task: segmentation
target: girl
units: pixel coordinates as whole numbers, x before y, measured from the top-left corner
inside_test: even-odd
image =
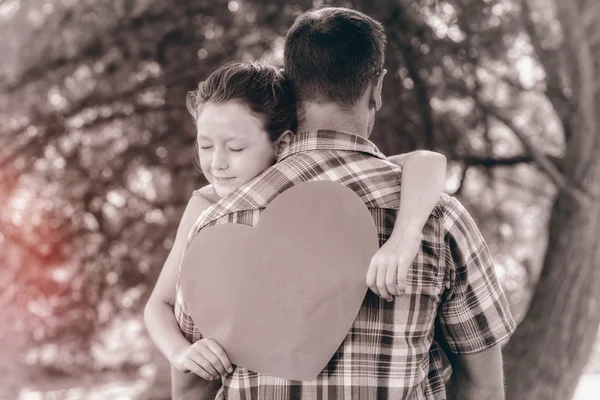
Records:
[[[213,204],[250,181],[276,162],[278,156],[291,139],[296,128],[296,101],[293,87],[278,68],[264,63],[229,63],[216,70],[200,86],[199,90],[188,94],[188,107],[197,126],[197,153],[200,168],[211,185],[194,192],[183,214],[174,243],[146,307],[144,316],[148,332],[157,346],[170,362],[174,369],[180,372],[192,372],[205,379],[212,380],[233,369],[225,352],[216,342],[208,338],[184,337],[180,330],[182,313],[187,312],[175,298],[179,295],[178,270],[191,228],[200,215]],[[390,161],[403,167],[401,201],[393,233],[390,238],[373,257],[367,275],[367,283],[374,292],[390,302],[393,295],[400,294],[406,271],[419,250],[421,231],[441,193],[445,178],[446,161],[444,155],[423,151],[416,152],[390,157]]]

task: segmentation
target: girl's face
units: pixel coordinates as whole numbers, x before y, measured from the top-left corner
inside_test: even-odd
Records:
[[[202,171],[219,196],[223,197],[237,189],[248,182],[275,163],[277,152],[277,145],[270,141],[262,120],[255,116],[246,105],[236,101],[229,101],[222,104],[207,103],[201,106],[197,120],[197,138],[200,164]]]

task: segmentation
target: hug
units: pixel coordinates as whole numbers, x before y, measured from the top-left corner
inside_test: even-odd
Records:
[[[455,198],[442,193],[446,163],[443,155],[423,150],[386,157],[369,139],[382,103],[386,38],[382,24],[366,15],[350,9],[326,7],[301,14],[286,34],[283,68],[262,62],[245,63],[233,62],[220,67],[188,95],[188,107],[198,131],[194,152],[199,168],[210,184],[192,193],[178,229],[176,238],[145,311],[146,326],[156,345],[172,364],[173,398],[191,399],[504,399],[501,345],[512,333],[516,326],[494,270],[493,261],[484,239],[463,205]],[[216,338],[204,336],[189,313],[192,306],[181,287],[181,261],[198,235],[222,224],[238,224],[256,227],[276,198],[297,185],[324,181],[337,183],[354,192],[373,219],[379,248],[364,266],[364,297],[348,331],[329,361],[313,380],[297,380],[265,374],[232,363],[226,350]],[[338,265],[340,281],[346,279],[344,265]],[[316,193],[316,201],[327,202],[327,195]]]

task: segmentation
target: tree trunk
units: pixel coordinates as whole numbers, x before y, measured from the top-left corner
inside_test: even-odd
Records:
[[[563,76],[567,77],[572,90],[570,109],[558,110],[567,136],[563,171],[568,187],[559,188],[550,219],[548,244],[540,280],[534,291],[529,311],[504,350],[507,390],[507,400],[566,400],[572,397],[595,342],[600,322],[600,197],[600,91],[598,66],[594,61],[600,54],[597,46],[587,38],[581,11],[574,2],[557,1],[556,7],[563,34],[563,46],[557,53],[562,60]],[[596,10],[596,21],[600,20],[600,11]]]
[[[507,392],[507,400],[526,400],[530,399],[563,400],[571,398],[593,347],[600,322],[600,242],[600,203],[597,199],[586,207],[575,203],[569,194],[561,190],[555,202],[551,219],[548,247],[540,280],[534,292],[529,311],[505,349],[505,361]],[[594,174],[596,190],[600,188],[600,162],[596,162]]]

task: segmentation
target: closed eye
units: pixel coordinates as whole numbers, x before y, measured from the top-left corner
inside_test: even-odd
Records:
[[[229,149],[233,152],[240,152],[244,150],[246,148],[231,148]]]

